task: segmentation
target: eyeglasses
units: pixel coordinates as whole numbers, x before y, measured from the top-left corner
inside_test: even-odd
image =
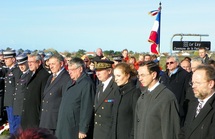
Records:
[[[195,86],[193,85],[198,86],[199,86],[204,83],[207,83],[208,81],[204,82],[189,82],[190,86]]]
[[[136,76],[139,78],[141,77],[145,77],[152,74],[141,74]]]
[[[172,64],[176,62],[166,62],[166,65]]]

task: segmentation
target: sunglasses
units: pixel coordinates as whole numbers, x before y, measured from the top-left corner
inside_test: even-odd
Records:
[[[166,62],[166,65],[172,64],[176,62]]]

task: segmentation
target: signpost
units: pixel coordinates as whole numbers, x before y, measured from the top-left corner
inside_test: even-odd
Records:
[[[209,41],[201,41],[202,36],[203,37],[207,37],[210,35],[206,34],[186,34],[180,33],[178,34],[174,34],[171,39],[170,44],[170,54],[172,54],[172,50],[180,51],[181,50],[198,50],[200,46],[202,46],[206,47],[207,50],[210,50],[211,48],[211,42]],[[200,37],[200,41],[182,41],[182,40],[184,36]],[[180,36],[181,37],[180,41],[174,41],[173,43],[173,38],[177,36]]]
[[[210,50],[211,48],[211,42],[209,41],[173,41],[173,46],[172,50],[178,51],[183,50],[198,50],[200,46],[201,47],[205,47],[207,49],[205,50]]]

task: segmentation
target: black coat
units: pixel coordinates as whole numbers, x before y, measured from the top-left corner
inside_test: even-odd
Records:
[[[21,75],[21,76],[17,82],[16,83],[16,87],[14,95],[13,104],[13,113],[14,115],[18,115],[21,116],[23,108],[23,104],[24,94],[26,93],[27,89],[27,83],[31,77],[32,76],[28,73],[30,73],[28,70],[25,74]]]
[[[70,79],[71,81],[71,79],[67,71],[64,69],[51,84],[51,80],[53,76],[50,76],[46,84],[43,95],[41,116],[40,121],[40,127],[50,129],[56,129],[58,116],[58,113],[62,97],[63,89],[64,91],[65,84],[67,84]]]
[[[43,92],[48,78],[50,74],[40,65],[40,66],[36,71],[34,75],[32,76],[27,84],[27,90],[25,94],[24,93],[24,98],[22,114],[21,119],[21,125],[23,129],[34,127],[39,127],[40,116],[41,108],[41,97]],[[32,72],[29,73],[32,75]]]
[[[16,65],[10,69],[9,68],[5,76],[5,90],[4,94],[5,92],[4,97],[4,106],[11,106],[12,108],[13,104],[13,96],[15,92],[15,87],[16,83],[18,80],[21,74],[21,72],[19,68]]]
[[[177,101],[173,93],[162,84],[159,84],[156,88],[149,93],[146,93],[146,90],[142,93],[137,102],[136,107],[135,113],[134,128],[134,138],[137,139],[177,139],[180,128],[179,122],[178,107]]]
[[[115,94],[116,94],[120,93],[118,92],[119,90],[117,85],[112,78],[107,87],[102,94],[99,95],[99,99],[98,101],[98,96],[100,88],[101,88],[101,84],[98,85],[95,100],[95,110],[94,127],[94,131],[93,138],[96,139],[110,139],[111,137],[111,133],[113,122],[112,111],[113,113],[113,107],[115,100]]]
[[[194,101],[190,103],[184,126],[181,130],[179,137],[181,139],[214,139],[215,137],[215,94],[213,94],[213,96],[209,99],[205,105],[201,110],[197,117],[195,119],[196,109],[198,105],[198,100]]]
[[[6,69],[3,65],[1,68],[0,66],[0,117],[3,117],[4,103],[4,93],[5,85],[4,78],[5,80],[5,75],[7,72],[7,67]]]
[[[60,105],[58,119],[57,124],[56,135],[58,139],[78,139],[78,133],[81,132],[87,134],[89,137],[89,131],[91,127],[92,129],[91,125],[93,114],[93,104],[94,100],[95,88],[94,84],[90,78],[84,73],[75,81],[69,80],[65,91],[63,94],[62,100]]]
[[[141,93],[140,89],[137,89],[134,83],[132,82],[128,82],[127,84],[121,87],[120,88],[120,94],[116,94],[114,106],[113,119],[114,117],[113,125],[112,130],[113,128],[113,134],[112,139],[132,139],[134,134],[134,128],[133,130],[134,122],[134,116],[136,103]]]
[[[179,111],[181,119],[183,119],[185,115],[183,107],[185,99],[186,93],[187,90],[189,86],[189,82],[191,74],[186,71],[180,67],[177,68],[179,68],[177,72],[169,77],[168,75],[168,71],[167,71],[161,76],[161,80],[160,82],[165,85],[168,89],[174,93],[179,105]]]

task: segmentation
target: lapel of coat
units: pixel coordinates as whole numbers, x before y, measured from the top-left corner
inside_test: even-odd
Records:
[[[208,115],[211,111],[213,108],[212,106],[214,102],[215,98],[215,93],[206,103],[205,105],[201,110],[197,117],[195,119],[196,109],[196,108],[198,104],[198,102],[193,106],[195,106],[193,112],[193,114],[191,116],[193,117],[190,117],[194,119],[193,120],[190,124],[190,131],[186,133],[189,133],[188,137],[189,136],[190,136],[195,129],[200,125],[203,120],[205,120],[206,116],[208,116]]]
[[[66,71],[65,68],[56,78],[51,84],[51,81],[53,77],[53,75],[49,77],[48,82],[47,80],[46,86],[44,90],[44,95],[48,94],[45,92],[49,92],[49,89],[50,91],[53,87],[54,86],[58,85],[56,84],[59,83],[60,80],[62,76]]]
[[[98,108],[104,101],[112,92],[113,88],[114,79],[112,78],[108,85],[102,94],[101,93],[97,104],[95,107],[95,110],[99,109]],[[96,96],[98,97],[98,92]]]
[[[33,72],[32,71],[29,73],[31,77],[29,80],[30,81],[26,84],[29,85],[34,78],[35,78],[38,73],[43,67],[41,64],[39,67],[35,72],[33,76],[31,76]]]

